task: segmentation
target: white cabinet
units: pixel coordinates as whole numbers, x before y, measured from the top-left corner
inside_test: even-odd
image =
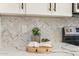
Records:
[[[0,13],[11,13],[20,14],[24,14],[24,12],[25,14],[24,9],[21,8],[25,7],[21,4],[23,3],[0,3]]]
[[[55,6],[56,10],[55,12],[54,9],[51,10],[52,14],[52,16],[72,16],[72,3],[56,3],[56,8]],[[53,5],[52,7],[54,7]]]
[[[49,10],[49,4],[47,3],[27,3],[26,6],[26,14],[30,14],[39,15],[51,15],[51,12]]]
[[[58,16],[72,16],[72,3],[27,3],[26,6],[26,14],[40,15],[45,15]],[[49,9],[50,7],[50,11]]]
[[[72,16],[72,3],[0,3],[0,13],[8,13],[21,14],[25,14],[29,15],[27,14],[36,15],[41,15],[45,16],[43,15],[52,16]]]

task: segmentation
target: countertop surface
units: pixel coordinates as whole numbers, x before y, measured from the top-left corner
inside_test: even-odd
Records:
[[[75,46],[70,44],[65,43],[61,43],[60,46],[52,50],[52,52],[48,53],[30,53],[26,51],[15,48],[0,48],[0,56],[79,56],[79,46]]]

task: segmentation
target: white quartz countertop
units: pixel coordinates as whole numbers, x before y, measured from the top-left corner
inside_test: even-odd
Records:
[[[55,49],[52,49],[54,50],[50,53],[30,53],[23,50],[18,49],[14,48],[0,48],[0,56],[79,56],[79,46],[75,46],[70,44],[62,43],[59,45],[61,46]]]

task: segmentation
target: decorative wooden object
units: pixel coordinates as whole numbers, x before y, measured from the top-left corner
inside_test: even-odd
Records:
[[[27,47],[27,51],[29,52],[40,53],[52,52],[52,47],[45,47],[42,46],[38,47]]]
[[[37,49],[36,47],[27,47],[26,51],[27,50],[29,52],[34,52],[35,53]]]

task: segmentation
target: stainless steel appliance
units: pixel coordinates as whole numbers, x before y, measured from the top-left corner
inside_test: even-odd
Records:
[[[73,13],[79,13],[79,3],[73,3]]]
[[[79,46],[79,27],[74,27],[70,26],[72,27],[64,27],[62,30],[62,39],[63,37],[62,41],[68,43]]]

